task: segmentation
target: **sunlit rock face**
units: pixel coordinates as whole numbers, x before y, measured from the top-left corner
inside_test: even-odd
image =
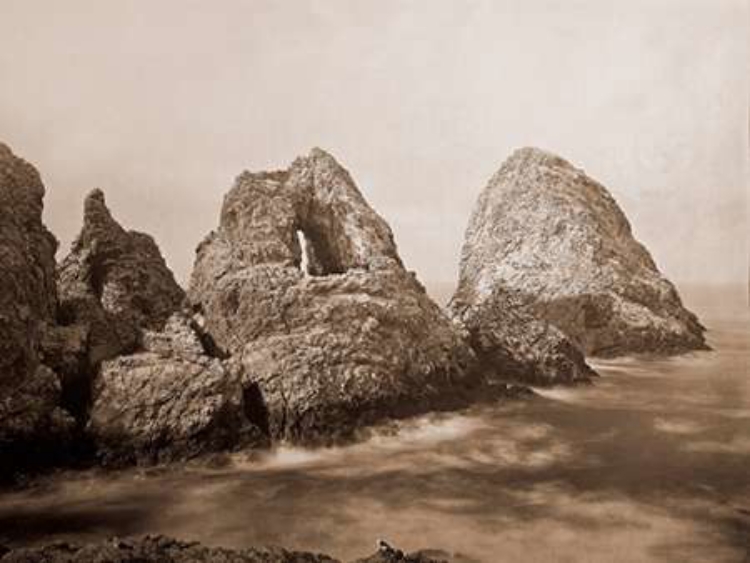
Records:
[[[587,354],[609,356],[633,353],[673,353],[706,348],[703,328],[694,314],[684,308],[675,287],[660,273],[648,251],[633,236],[629,222],[613,198],[603,186],[561,158],[537,149],[525,148],[515,152],[492,178],[482,193],[471,218],[462,252],[459,286],[451,306],[470,321],[475,311],[496,310],[496,315],[501,316],[504,308],[493,304],[496,291],[511,292],[518,304],[513,307],[555,326]]]
[[[475,357],[455,327],[428,296],[413,274],[403,268],[389,227],[367,203],[346,171],[326,152],[315,148],[309,156],[297,159],[285,171],[241,174],[224,200],[219,227],[199,245],[188,297],[204,331],[221,353],[232,356],[229,363],[247,385],[257,386],[271,437],[307,442],[332,439],[379,418],[410,414],[462,402],[462,396],[474,383],[470,368]]]
[[[59,407],[61,389],[55,373],[41,362],[41,343],[48,326],[54,323],[57,303],[55,285],[55,253],[58,242],[42,223],[43,198],[45,190],[39,175],[33,166],[13,154],[7,146],[0,142],[0,474],[29,460],[21,458],[44,458],[64,442],[73,424],[72,418]]]

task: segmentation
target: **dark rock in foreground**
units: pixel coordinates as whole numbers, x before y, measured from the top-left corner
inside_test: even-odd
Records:
[[[0,551],[0,562],[5,563],[141,563],[190,563],[209,562],[242,563],[341,563],[326,555],[292,551],[281,548],[255,548],[236,550],[206,547],[200,544],[184,542],[161,536],[146,536],[145,538],[124,540],[112,539],[105,542],[83,545],[58,543],[43,547],[14,549],[6,552]],[[381,549],[375,556],[361,560],[357,563],[448,563],[447,559],[434,559],[423,553],[405,554],[398,550],[389,547]]]
[[[694,314],[684,308],[675,287],[661,275],[648,251],[633,237],[628,220],[604,187],[559,157],[536,149],[528,148],[516,151],[493,177],[479,198],[468,228],[462,256],[459,288],[453,300],[458,309],[483,307],[497,287],[513,292],[527,312],[556,326],[587,354],[608,356],[632,353],[673,353],[706,348],[703,328]]]
[[[414,275],[403,268],[389,227],[366,202],[347,172],[328,154],[315,148],[308,157],[296,159],[287,171],[241,174],[224,200],[219,228],[199,246],[188,297],[204,331],[221,353],[232,356],[230,364],[243,380],[243,388],[256,398],[255,420],[263,416],[271,438],[306,442],[327,441],[382,418],[403,416],[461,403],[467,390],[477,383],[471,370],[475,357],[456,328],[429,297]]]
[[[39,175],[33,166],[14,155],[7,146],[0,143],[0,477],[17,467],[44,461],[63,450],[74,425],[73,418],[60,407],[61,388],[56,374],[41,362],[41,346],[46,330],[55,320],[57,306],[54,256],[58,242],[42,223],[42,203],[45,190]]]

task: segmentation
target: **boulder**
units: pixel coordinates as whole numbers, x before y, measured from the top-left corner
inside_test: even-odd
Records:
[[[64,444],[73,425],[73,420],[60,406],[60,385],[56,375],[40,361],[40,346],[46,327],[54,322],[57,305],[55,285],[55,254],[58,242],[42,223],[43,198],[45,191],[40,176],[33,166],[13,154],[7,146],[0,143],[0,477],[23,465],[55,455]]]
[[[389,226],[367,203],[346,170],[324,151],[315,148],[309,156],[296,159],[286,171],[241,174],[224,200],[218,229],[199,245],[188,297],[202,331],[221,354],[231,355],[230,363],[247,387],[257,388],[267,414],[270,437],[301,442],[330,441],[383,417],[394,417],[461,404],[478,381],[472,369],[475,357],[458,329],[429,297],[414,275],[403,268]]]
[[[674,285],[661,274],[647,249],[634,238],[629,222],[613,198],[603,186],[558,156],[533,148],[524,148],[515,152],[492,178],[482,193],[470,220],[462,253],[459,286],[452,302],[453,310],[470,319],[474,311],[482,311],[493,301],[496,288],[512,293],[519,309],[556,327],[588,355],[606,356],[639,353],[668,354],[707,348],[704,338],[704,329],[695,315],[684,307]]]
[[[469,334],[469,341],[478,358],[486,377],[543,387],[558,385],[577,385],[590,383],[597,374],[586,362],[582,352],[559,330],[548,322],[537,317],[527,309],[522,295],[498,286],[480,303],[471,307],[454,299],[452,309],[454,316],[463,322]]]
[[[104,361],[94,382],[92,407],[86,431],[95,443],[100,460],[106,465],[120,465],[130,463],[156,463],[187,459],[206,453],[232,450],[239,447],[264,445],[267,441],[263,420],[251,420],[255,408],[253,388],[241,386],[238,378],[225,368],[221,360],[208,355],[186,317],[179,312],[169,318],[161,331],[144,331],[141,351]]]

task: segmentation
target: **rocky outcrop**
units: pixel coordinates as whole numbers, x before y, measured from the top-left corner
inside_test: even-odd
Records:
[[[379,418],[413,413],[460,403],[476,381],[471,369],[474,356],[458,331],[431,300],[413,274],[403,269],[389,227],[369,206],[346,171],[326,152],[315,148],[307,157],[296,159],[287,171],[241,174],[224,201],[218,230],[210,234],[199,246],[188,296],[205,337],[213,343],[220,354],[233,356],[229,362],[245,388],[257,389],[271,438],[308,442],[333,439]]]
[[[34,562],[57,563],[99,563],[103,562],[120,563],[197,563],[204,562],[249,563],[341,563],[326,555],[307,552],[293,551],[278,547],[251,548],[234,550],[222,548],[207,547],[196,542],[185,542],[162,536],[146,536],[142,538],[122,539],[113,538],[102,542],[83,545],[60,542],[41,547],[21,548],[4,551],[0,545],[0,562],[5,563],[30,563]],[[371,557],[359,560],[355,563],[449,563],[448,559],[437,559],[423,552],[411,554],[406,554],[399,550],[387,546]]]
[[[266,433],[251,418],[256,407],[252,388],[241,386],[239,379],[226,369],[220,360],[208,355],[184,315],[176,312],[161,331],[144,331],[142,348],[139,352],[104,361],[94,382],[93,401],[87,432],[96,445],[99,458],[106,465],[120,465],[130,463],[156,463],[187,459],[206,453],[267,444]]]
[[[21,548],[8,551],[4,556],[0,556],[1,563],[28,563],[44,561],[46,563],[98,563],[102,562],[123,563],[139,562],[178,563],[220,562],[245,563],[337,563],[337,561],[325,555],[293,551],[280,548],[252,548],[240,550],[207,547],[195,542],[184,542],[161,536],[148,536],[138,539],[112,539],[104,542],[79,545],[60,542],[43,547]]]
[[[0,475],[33,461],[44,459],[63,447],[73,424],[72,418],[60,407],[60,384],[54,372],[40,362],[41,342],[47,326],[54,322],[57,304],[55,286],[55,253],[58,242],[42,223],[44,187],[37,171],[28,163],[14,155],[8,147],[0,143]]]
[[[123,229],[112,217],[101,191],[95,190],[85,199],[83,227],[70,252],[59,268],[60,318],[63,324],[48,333],[44,348],[47,356],[63,376],[64,390],[73,411],[78,413],[100,461],[107,465],[133,463],[156,463],[190,458],[205,453],[264,443],[264,434],[247,416],[252,395],[225,366],[221,359],[212,356],[194,329],[194,322],[180,310],[185,295],[174,279],[153,239],[149,235]]]
[[[675,288],[659,271],[648,251],[633,236],[629,222],[612,197],[603,186],[559,157],[533,148],[517,150],[492,178],[480,197],[469,224],[462,254],[459,286],[452,303],[453,310],[470,319],[475,311],[492,310],[495,289],[513,294],[524,312],[554,325],[587,354],[606,356],[634,353],[673,353],[706,348],[703,328],[694,314],[685,309]]]
[[[141,349],[144,330],[160,330],[166,321],[182,304],[184,292],[176,282],[153,239],[146,234],[126,230],[112,217],[101,190],[94,190],[87,197],[84,204],[83,226],[70,251],[58,268],[59,311],[57,317],[59,325],[50,329],[43,341],[44,360],[59,373],[63,386],[64,405],[77,417],[80,426],[85,425],[91,400],[92,384],[103,361]]]
[[[143,329],[158,330],[183,301],[184,293],[175,280],[153,239],[149,235],[123,229],[113,218],[106,205],[103,192],[95,190],[87,196],[84,207],[83,228],[73,244],[71,251],[60,266],[58,287],[60,299],[60,317],[62,324],[84,326],[88,332],[89,361],[94,366],[106,359],[137,349],[140,343],[140,334]]]

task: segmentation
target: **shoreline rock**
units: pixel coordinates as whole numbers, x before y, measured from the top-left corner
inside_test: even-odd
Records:
[[[98,563],[104,561],[115,563],[137,562],[150,563],[191,563],[221,561],[237,563],[342,563],[338,560],[323,554],[288,550],[280,547],[233,549],[208,547],[196,542],[186,542],[163,536],[150,535],[140,538],[112,539],[83,545],[65,542],[58,542],[43,546],[11,549],[0,546],[0,562],[5,563]],[[386,544],[380,546],[377,553],[369,557],[357,560],[351,563],[450,563],[459,560],[435,551],[407,554]]]

